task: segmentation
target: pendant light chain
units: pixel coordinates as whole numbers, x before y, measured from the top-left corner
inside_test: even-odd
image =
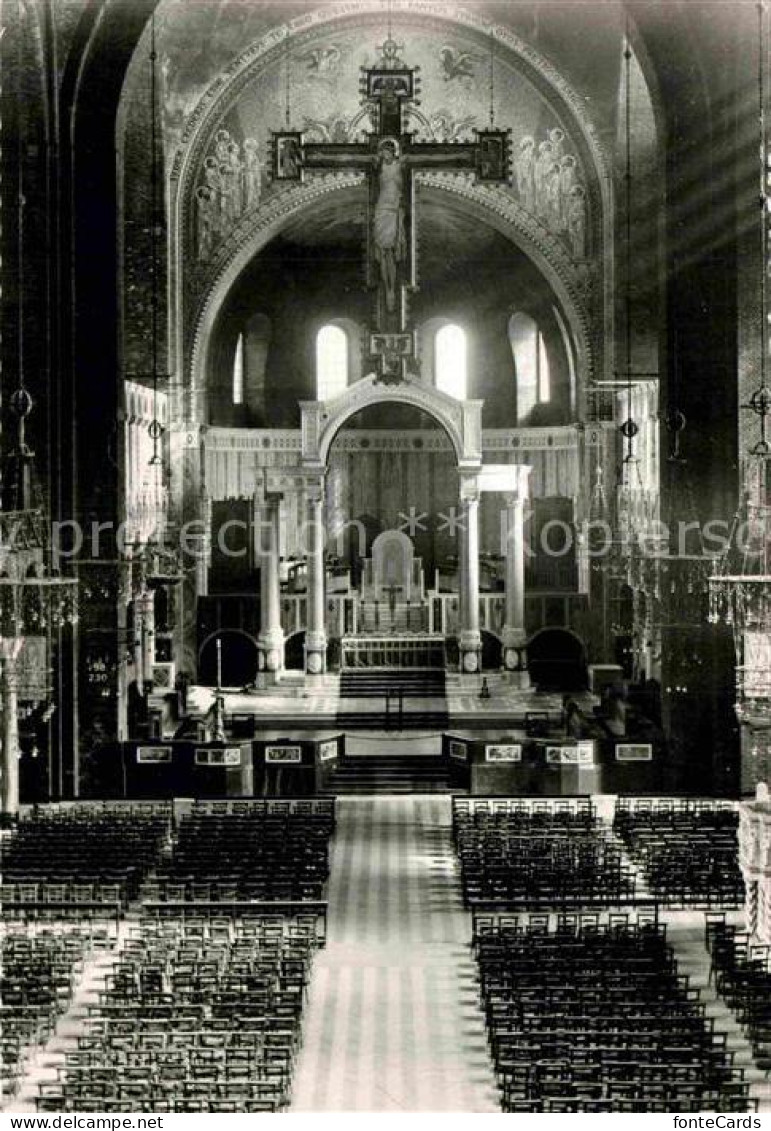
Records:
[[[150,80],[151,150],[150,210],[151,254],[151,369],[153,400],[153,420],[149,428],[154,450],[149,465],[154,466],[160,464],[159,445],[163,430],[158,419],[159,346],[158,341],[159,301],[158,260],[158,220],[159,206],[157,112],[157,48],[155,14],[152,14],[150,28]]]
[[[627,384],[627,419],[621,429],[626,442],[625,465],[630,464],[634,459],[633,442],[638,430],[633,418],[632,343],[632,299],[631,294],[632,218],[631,213],[632,201],[631,112],[631,71],[632,53],[630,45],[629,24],[627,19],[625,34],[624,54],[625,68],[625,115],[624,119],[625,139],[625,331],[625,357]]]
[[[768,226],[768,152],[766,128],[765,59],[767,49],[766,40],[766,30],[764,18],[765,6],[761,1],[758,5],[759,36],[758,49],[758,113],[760,148],[760,183],[759,204],[761,211],[761,268],[760,273],[761,333],[760,384],[763,389],[766,385],[766,354],[768,346],[767,316]],[[760,421],[764,430],[765,417]]]
[[[17,308],[18,312],[18,388],[25,389],[24,322],[25,280],[24,245],[24,232],[25,212],[23,139],[20,121],[17,142],[17,244],[18,266],[17,270],[18,288]],[[19,117],[23,114],[22,85],[22,70],[23,64],[21,26],[20,26],[18,48],[17,104]]]
[[[493,129],[495,125],[495,39],[493,27],[491,25],[490,32],[489,82],[489,118],[490,128]]]
[[[290,34],[289,29],[287,26],[284,48],[284,84],[285,106],[285,125],[287,130],[290,130],[291,124],[291,78],[289,48],[289,42]]]
[[[758,99],[759,167],[760,184],[757,203],[760,209],[760,282],[759,296],[760,314],[760,375],[759,386],[752,394],[748,403],[742,406],[756,414],[759,423],[760,439],[750,448],[750,455],[765,458],[771,456],[771,448],[767,439],[767,419],[771,411],[771,394],[766,381],[769,339],[768,330],[768,312],[767,275],[769,268],[769,225],[768,192],[769,162],[767,128],[766,85],[768,69],[768,33],[765,4],[762,0],[757,4],[758,18],[758,72],[757,77]]]
[[[26,206],[24,169],[25,145],[23,82],[24,60],[21,5],[20,4],[17,43],[17,66],[16,87],[18,115],[17,132],[17,295],[17,357],[18,361],[17,386],[10,399],[10,409],[16,418],[17,426],[16,444],[18,459],[22,460],[31,454],[27,447],[25,433],[25,422],[33,408],[33,402],[25,383],[25,292],[26,284],[25,261],[25,224]],[[16,470],[17,507],[25,506],[24,472],[19,464]]]

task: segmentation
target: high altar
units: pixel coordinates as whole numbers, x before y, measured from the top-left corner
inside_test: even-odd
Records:
[[[444,636],[428,631],[430,610],[425,591],[422,563],[415,555],[411,539],[403,531],[385,531],[374,540],[371,556],[363,562],[360,600],[354,606],[357,611],[354,632],[343,635],[341,643],[341,668],[405,668],[440,667],[445,665]]]
[[[440,666],[444,663],[443,641],[449,634],[458,638],[461,672],[473,676],[481,667],[479,504],[483,492],[501,493],[506,506],[505,592],[499,597],[504,668],[523,686],[528,682],[525,664],[524,587],[525,575],[524,510],[529,494],[530,466],[522,464],[482,465],[481,453],[480,401],[460,402],[434,388],[409,383],[399,388],[398,395],[371,375],[330,402],[303,402],[302,447],[297,465],[264,470],[256,500],[260,535],[261,617],[258,672],[263,679],[276,678],[283,669],[288,601],[281,593],[280,540],[282,505],[303,515],[302,536],[307,550],[306,593],[293,604],[305,635],[305,671],[310,678],[326,672],[329,616],[325,502],[325,473],[331,443],[344,422],[365,406],[398,401],[416,406],[443,425],[453,444],[459,473],[458,525],[459,553],[457,592],[450,604],[453,618],[444,615],[447,602],[439,601],[437,591],[426,586],[422,564],[407,533],[387,530],[375,540],[370,555],[363,564],[361,590],[336,591],[343,664],[378,666]]]

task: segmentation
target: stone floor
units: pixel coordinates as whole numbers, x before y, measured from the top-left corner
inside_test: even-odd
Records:
[[[470,919],[463,910],[450,833],[450,799],[428,797],[339,799],[329,895],[329,943],[315,963],[305,1027],[305,1036],[293,1092],[292,1111],[430,1111],[491,1112],[500,1111],[477,993],[474,962],[469,947]]]

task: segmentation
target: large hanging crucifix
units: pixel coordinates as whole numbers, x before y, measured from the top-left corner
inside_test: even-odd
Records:
[[[340,143],[306,142],[301,132],[288,131],[272,133],[272,175],[276,181],[302,181],[308,172],[345,169],[366,172],[369,191],[366,258],[367,285],[374,293],[373,323],[368,336],[368,362],[377,366],[381,381],[392,384],[403,382],[415,367],[415,335],[408,322],[408,294],[417,289],[417,253],[414,174],[422,170],[437,169],[472,172],[483,183],[507,183],[510,177],[511,153],[509,130],[476,130],[473,142],[417,142],[406,127],[409,106],[415,104],[419,90],[418,67],[408,68],[399,57],[400,47],[389,37],[380,49],[383,59],[374,67],[362,69],[362,103],[370,108],[375,130],[362,141]]]

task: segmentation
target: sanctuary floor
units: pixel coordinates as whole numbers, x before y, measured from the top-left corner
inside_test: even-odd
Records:
[[[273,688],[245,692],[236,688],[223,688],[226,713],[259,713],[261,727],[284,726],[290,719],[298,730],[338,728],[338,712],[369,712],[380,717],[384,709],[384,698],[340,698],[340,676],[331,672],[308,686],[291,671]],[[540,692],[533,688],[525,690],[514,688],[499,672],[485,675],[490,698],[480,698],[481,677],[462,677],[452,673],[447,676],[446,698],[404,697],[403,708],[405,713],[446,712],[449,726],[456,728],[470,725],[475,728],[526,719],[527,712],[547,713],[557,721],[562,715],[563,694]],[[188,691],[188,712],[202,718],[213,704],[214,689],[195,685]],[[597,699],[588,692],[570,694],[586,713],[590,713]]]

